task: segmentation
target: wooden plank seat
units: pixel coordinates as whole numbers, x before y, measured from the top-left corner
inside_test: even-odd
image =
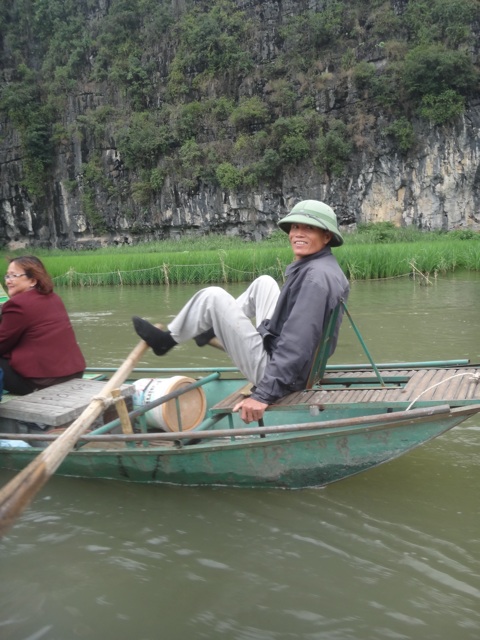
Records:
[[[75,420],[90,403],[93,398],[101,392],[106,382],[97,380],[85,379],[75,379],[21,396],[5,397],[0,404],[0,417],[9,428],[8,431],[18,431],[14,423],[33,423],[42,429],[47,428],[58,428],[69,424]],[[122,397],[127,398],[133,397],[134,389],[133,385],[122,385],[121,390]],[[105,423],[116,417],[115,406],[106,409],[103,419]]]

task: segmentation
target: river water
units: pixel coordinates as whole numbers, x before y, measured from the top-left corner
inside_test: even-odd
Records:
[[[406,456],[361,475],[323,488],[297,491],[133,486],[125,483],[52,478],[0,543],[0,639],[5,640],[127,639],[322,640],[479,640],[480,634],[480,420],[479,416]],[[348,307],[377,362],[466,358],[480,363],[480,273],[443,277],[428,287],[410,279],[353,283]],[[166,323],[195,289],[189,286],[59,290],[70,312],[78,337],[90,365],[118,366],[137,342],[130,321],[132,313]],[[211,348],[182,345],[161,359],[164,366],[230,365],[227,356]],[[367,361],[346,320],[334,361],[358,363]],[[145,366],[159,365],[159,359],[149,353],[141,363]],[[1,483],[13,476],[0,471]],[[234,293],[241,290],[239,285],[228,287]]]

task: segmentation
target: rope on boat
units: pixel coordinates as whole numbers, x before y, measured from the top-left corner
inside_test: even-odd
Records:
[[[429,391],[440,385],[457,377],[470,376],[472,381],[480,382],[480,373],[465,372],[461,373],[455,374],[437,383],[432,385],[424,390],[415,398],[412,401],[407,407],[404,411],[409,411],[419,398]]]
[[[111,395],[107,397],[99,395],[97,395],[92,397],[90,402],[96,401],[100,401],[104,408],[107,408],[125,399],[123,398],[125,397],[121,396],[115,397]]]

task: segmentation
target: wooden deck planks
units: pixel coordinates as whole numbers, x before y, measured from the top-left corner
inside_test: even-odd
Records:
[[[471,401],[476,399],[480,400],[480,382],[471,379],[471,375],[480,373],[480,368],[454,368],[448,369],[442,368],[381,371],[381,376],[392,377],[396,375],[411,376],[406,386],[380,388],[328,388],[328,379],[351,378],[353,372],[340,372],[330,373],[325,376],[324,384],[320,389],[293,393],[277,402],[274,406],[279,409],[292,409],[299,405],[315,405],[326,406],[331,405],[376,403],[395,404],[408,404],[417,398],[417,402],[454,402]],[[237,396],[233,394],[214,407],[214,413],[221,409],[228,411],[233,405]],[[359,380],[372,377],[372,370],[354,371],[354,374]],[[452,376],[456,376],[460,373],[465,374],[457,377],[449,380]]]
[[[435,399],[442,398],[446,392],[453,397],[457,397],[459,388],[461,387],[462,380],[466,377],[466,371],[460,372],[458,370],[445,377],[438,378],[437,382],[440,384],[426,394],[431,399]]]
[[[466,390],[466,394],[468,394],[468,397],[472,399],[476,399],[480,400],[480,381],[471,379],[469,382],[469,386],[467,392]]]
[[[452,383],[449,388],[449,392],[456,397],[454,398],[470,397],[474,398],[476,397],[480,399],[480,380],[475,380],[472,376],[476,374],[474,369],[466,370],[461,370],[459,371],[462,375],[451,381]],[[441,395],[441,387],[438,387],[436,391],[437,396]],[[476,390],[476,396],[475,393],[475,388]],[[451,384],[447,382],[446,384]]]

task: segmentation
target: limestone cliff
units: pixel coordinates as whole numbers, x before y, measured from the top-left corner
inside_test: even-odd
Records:
[[[468,5],[470,12],[455,37],[434,22],[431,39],[420,31],[426,16],[417,15],[408,1],[347,3],[324,0],[146,1],[105,0],[66,2],[44,0],[43,11],[14,0],[1,10],[0,191],[0,245],[12,248],[36,246],[77,248],[172,237],[184,233],[224,232],[259,239],[272,231],[278,219],[299,199],[314,198],[328,202],[336,211],[342,225],[383,221],[429,229],[480,229],[480,104],[477,73],[480,14],[476,1],[434,0],[431,6],[451,10]],[[428,89],[415,63],[424,52],[452,69],[448,80]],[[470,81],[459,82],[467,64]]]

